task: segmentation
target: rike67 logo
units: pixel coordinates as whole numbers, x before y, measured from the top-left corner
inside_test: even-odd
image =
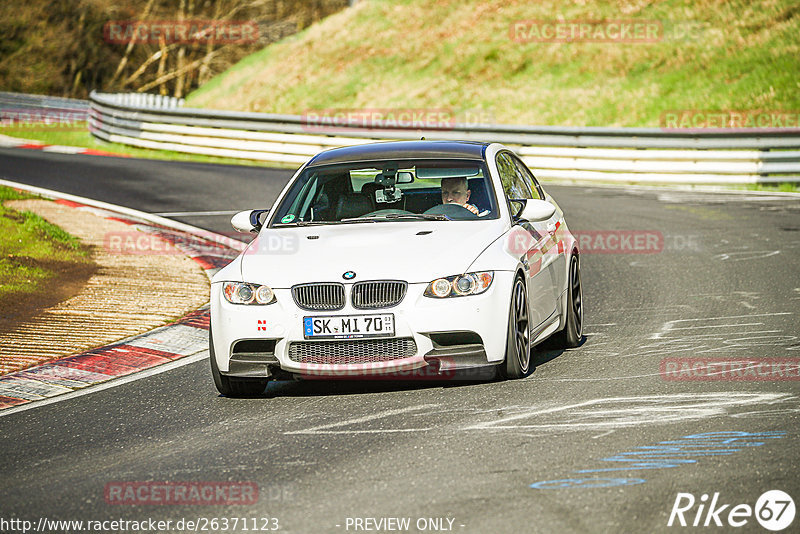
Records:
[[[742,527],[749,523],[753,516],[762,527],[771,531],[782,531],[791,525],[795,516],[795,504],[792,498],[786,493],[780,490],[771,490],[762,494],[757,500],[753,508],[748,504],[741,504],[735,505],[725,504],[721,501],[719,492],[715,492],[709,501],[709,494],[703,494],[698,501],[692,493],[678,493],[674,502],[667,525],[668,527],[677,526],[707,527],[712,526]]]

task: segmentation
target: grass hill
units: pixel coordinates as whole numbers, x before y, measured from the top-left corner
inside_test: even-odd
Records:
[[[189,95],[188,105],[207,108],[301,114],[307,111],[336,108],[447,108],[457,113],[480,112],[490,123],[658,127],[661,114],[669,110],[800,110],[800,6],[793,0],[732,1],[698,0],[622,0],[618,2],[498,0],[364,0],[246,58]],[[605,25],[618,20],[659,24],[657,39],[647,42],[530,42],[535,35],[522,21],[555,21],[605,21]]]

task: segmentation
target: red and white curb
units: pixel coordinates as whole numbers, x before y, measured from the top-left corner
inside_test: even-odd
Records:
[[[167,370],[175,367],[169,363],[185,359],[187,364],[203,358],[208,346],[209,310],[207,305],[169,325],[101,347],[0,376],[0,416],[29,407],[31,403],[38,405],[59,396],[72,397],[79,391],[103,389],[103,383],[160,366]],[[31,192],[81,210],[88,210],[110,219],[123,222],[144,233],[154,235],[175,245],[184,254],[199,263],[209,277],[233,259],[246,247],[246,243],[228,237],[140,211],[0,179],[0,185]]]
[[[49,152],[67,154],[79,154],[103,156],[124,157],[130,157],[122,154],[117,154],[100,150],[78,147],[62,145],[50,145],[34,140],[23,139],[0,135],[0,147],[5,148],[16,148],[40,150],[44,152]]]

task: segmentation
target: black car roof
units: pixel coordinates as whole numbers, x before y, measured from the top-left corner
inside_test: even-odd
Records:
[[[483,159],[485,150],[489,143],[462,141],[436,141],[414,140],[412,141],[396,141],[372,143],[331,149],[320,153],[309,162],[309,166],[313,166],[361,161],[405,159]]]

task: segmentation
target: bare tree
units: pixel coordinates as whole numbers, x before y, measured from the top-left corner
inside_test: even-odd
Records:
[[[125,68],[128,62],[130,55],[133,50],[136,43],[137,35],[135,31],[132,38],[128,43],[126,47],[125,52],[110,82],[112,85],[117,79]],[[145,6],[140,19],[142,21],[146,20],[153,6],[154,0],[148,0]]]
[[[137,40],[138,32],[134,30],[108,86],[108,90],[132,90],[143,93],[157,87],[159,92],[180,97],[245,56],[300,29],[316,20],[347,6],[348,0],[316,0],[312,2],[297,0],[176,0],[153,0],[147,0],[137,21],[172,21],[193,29],[184,39],[172,39],[168,42],[162,35],[155,48],[146,40]],[[252,42],[244,40],[219,39],[214,24],[234,24],[244,22],[258,29],[258,38]],[[206,25],[199,23],[209,21],[213,24]]]

